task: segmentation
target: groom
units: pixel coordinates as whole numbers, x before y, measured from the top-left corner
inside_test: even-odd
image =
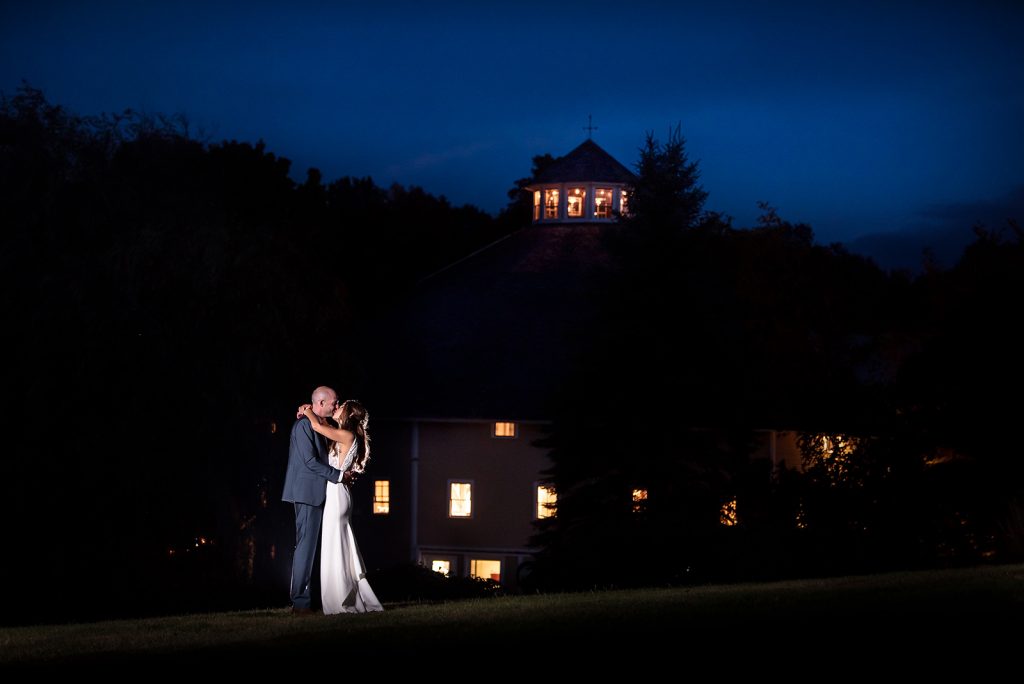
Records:
[[[293,560],[290,592],[293,614],[308,614],[312,613],[310,583],[323,515],[327,481],[340,483],[343,476],[341,471],[328,465],[328,440],[313,430],[308,419],[302,416],[295,423],[291,432],[288,464],[282,500],[294,504],[296,529],[296,544]],[[335,391],[322,385],[314,391],[312,397],[312,411],[321,418],[330,417],[339,403]]]

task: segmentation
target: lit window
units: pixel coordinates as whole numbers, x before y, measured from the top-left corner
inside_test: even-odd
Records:
[[[376,480],[374,483],[374,490],[373,513],[381,515],[389,514],[390,510],[390,482],[387,480]]]
[[[611,214],[613,199],[613,190],[606,188],[599,188],[595,190],[595,218],[610,218]]]
[[[632,509],[634,513],[642,512],[646,507],[648,496],[648,490],[644,489],[634,489],[632,492]]]
[[[512,422],[495,422],[493,428],[493,437],[510,438],[516,438],[516,423]]]
[[[448,576],[450,572],[450,566],[451,564],[449,560],[433,560],[431,563],[431,567],[432,571],[440,573],[446,576]]]
[[[485,579],[491,579],[500,583],[501,573],[501,562],[496,560],[477,560],[471,559],[470,564],[470,576]]]
[[[734,498],[723,505],[720,512],[720,523],[725,526],[734,526],[738,524],[737,511],[737,500]]]
[[[620,215],[629,215],[628,202],[628,194],[626,190],[622,190],[620,198]]]
[[[585,188],[579,187],[568,189],[567,212],[568,217],[583,217],[586,197],[586,193]]]
[[[559,189],[547,189],[544,191],[545,199],[544,204],[545,210],[544,217],[545,219],[558,218],[559,200]]]
[[[539,219],[540,217],[541,195],[540,191],[534,191],[533,196],[533,220],[535,221]]]
[[[536,490],[537,504],[537,509],[536,518],[541,519],[555,516],[557,498],[556,493],[553,487],[542,485],[538,485]]]
[[[471,490],[472,484],[468,482],[450,482],[449,517],[457,517],[466,518],[471,517],[472,510],[471,499]]]

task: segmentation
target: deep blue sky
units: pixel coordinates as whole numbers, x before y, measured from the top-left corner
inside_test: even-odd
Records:
[[[293,176],[301,180],[309,166],[319,167],[328,181],[350,174],[420,187],[496,213],[514,179],[527,175],[535,154],[563,155],[584,139],[587,114],[594,115],[594,140],[630,167],[648,129],[662,138],[679,121],[691,156],[700,162],[709,208],[727,212],[739,226],[754,224],[758,199],[772,202],[786,219],[811,223],[820,242],[841,241],[888,258],[916,261],[922,241],[965,240],[975,220],[999,223],[1012,213],[1024,221],[1024,2],[708,2],[702,3],[626,2],[407,3],[263,2],[134,2],[3,3],[0,7],[0,90],[10,96],[24,79],[81,115],[132,109],[185,115],[211,139],[265,140],[270,150],[293,161]]]

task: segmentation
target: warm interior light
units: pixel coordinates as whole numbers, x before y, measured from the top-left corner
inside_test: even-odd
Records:
[[[516,437],[516,424],[513,422],[496,422],[494,425],[494,437]]]
[[[542,485],[537,486],[537,518],[541,519],[555,516],[557,497],[554,488]]]
[[[545,218],[558,218],[559,200],[559,189],[549,188],[544,191],[545,200],[544,201],[544,214]]]
[[[453,482],[450,486],[450,500],[449,513],[450,517],[471,517],[471,483],[457,482]]]
[[[584,188],[577,187],[571,189],[567,204],[567,215],[570,217],[582,217],[584,214],[585,197],[586,193]]]
[[[633,512],[638,512],[642,511],[648,498],[648,490],[644,489],[634,489],[632,493],[633,508]]]
[[[725,526],[734,526],[738,524],[737,511],[737,499],[735,498],[723,504],[720,513],[720,523]]]
[[[500,582],[501,572],[501,562],[496,560],[475,560],[471,559],[471,564],[470,573],[472,577],[487,579],[491,579]]]
[[[374,493],[373,514],[384,515],[389,514],[390,508],[390,482],[387,480],[376,480],[374,483]]]

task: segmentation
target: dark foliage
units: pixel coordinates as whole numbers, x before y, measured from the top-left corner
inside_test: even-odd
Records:
[[[736,230],[727,218],[704,211],[696,164],[689,161],[677,129],[665,145],[648,136],[637,166],[638,180],[630,195],[631,216],[611,235],[609,248],[623,264],[599,293],[606,311],[589,337],[595,343],[579,355],[576,381],[567,386],[552,435],[540,445],[550,447],[553,466],[548,475],[558,494],[557,517],[539,521],[535,542],[541,547],[533,582],[561,588],[783,577],[1021,558],[1022,518],[1021,462],[1013,448],[1017,388],[1024,379],[1019,350],[1023,341],[1013,313],[1024,291],[1020,232],[1000,236],[984,229],[954,270],[929,273],[915,281],[901,273],[887,273],[838,245],[816,245],[810,226],[787,223],[765,202],[757,227]],[[757,429],[792,429],[805,434],[805,469],[772,472],[767,462],[750,459]],[[722,519],[729,502],[738,502],[731,526]]]
[[[410,602],[433,602],[492,597],[501,593],[501,587],[495,580],[471,577],[445,576],[421,565],[410,563],[389,568],[374,570],[368,574],[368,580],[374,588],[375,594],[383,601],[391,603]]]
[[[80,594],[96,606],[129,606],[164,573],[171,551],[186,548],[179,540],[202,536],[218,542],[230,571],[255,582],[254,566],[272,549],[290,548],[288,516],[265,514],[277,506],[293,410],[317,384],[330,383],[350,396],[362,391],[363,370],[351,333],[417,279],[498,238],[500,230],[491,217],[472,207],[457,207],[416,187],[379,188],[370,179],[344,178],[326,185],[314,168],[301,185],[289,178],[290,162],[268,151],[262,142],[206,143],[191,137],[186,119],[134,113],[82,118],[50,102],[28,85],[0,103],[0,198],[4,227],[0,257],[8,347],[3,414],[9,425],[2,476],[6,557],[20,560],[3,566],[6,587],[25,586],[4,618],[35,610],[43,595]],[[239,540],[260,543],[256,559],[234,545]],[[218,571],[211,567],[187,572],[199,577]]]

